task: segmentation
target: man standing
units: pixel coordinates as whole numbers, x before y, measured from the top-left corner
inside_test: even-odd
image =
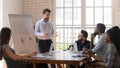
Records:
[[[42,53],[48,52],[50,49],[51,44],[52,42],[52,38],[54,34],[53,25],[49,20],[50,16],[51,10],[50,10],[46,8],[47,9],[45,9],[42,11],[43,17],[42,19],[37,21],[35,27],[35,36],[37,37],[38,41],[39,52]],[[42,68],[48,68],[46,64],[42,66],[44,67]],[[50,66],[53,68],[55,68],[55,65],[53,64]],[[41,67],[40,66],[40,68],[41,68]]]
[[[37,22],[35,26],[35,35],[38,39],[39,43],[38,45],[39,47],[40,53],[44,53],[49,51],[52,41],[52,37],[54,33],[53,26],[53,24],[49,21],[51,10],[50,10],[46,8],[47,9],[45,9],[42,11],[43,17],[44,18],[38,21]]]

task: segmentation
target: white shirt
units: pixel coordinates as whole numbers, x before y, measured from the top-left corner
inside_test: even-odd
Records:
[[[54,32],[53,28],[53,24],[50,22],[49,21],[45,22],[44,19],[40,19],[42,20],[37,21],[35,27],[35,36],[39,39],[43,40],[52,39],[52,36]],[[46,38],[41,37],[43,33],[47,33],[48,34]]]

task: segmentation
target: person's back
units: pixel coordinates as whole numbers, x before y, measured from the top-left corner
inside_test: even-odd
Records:
[[[9,48],[15,55],[15,52],[12,48],[11,49],[9,45],[5,44],[4,44],[2,48],[3,49],[2,53],[3,51],[3,56],[5,61],[7,65],[7,68],[25,68],[25,66],[23,65],[21,61],[15,61],[12,59],[10,59],[12,58],[8,56],[5,50],[5,48]]]
[[[117,57],[116,54],[117,56],[117,51],[115,45],[113,44],[108,44],[106,45],[107,47],[106,51],[104,51],[104,55],[101,57],[103,62],[104,62],[107,67],[108,68],[112,68],[114,66],[115,58]]]
[[[27,64],[23,64],[21,60],[25,58],[27,58],[31,56],[34,56],[38,53],[35,51],[29,54],[21,55],[16,55],[15,51],[10,47],[9,42],[11,38],[11,32],[10,28],[6,27],[4,27],[1,29],[0,38],[0,46],[2,47],[2,51],[3,57],[7,65],[7,68],[32,68],[32,64],[28,63]]]
[[[115,60],[112,68],[120,68],[120,55],[118,53],[115,57]]]

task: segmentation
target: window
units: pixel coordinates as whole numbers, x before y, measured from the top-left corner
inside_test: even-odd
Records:
[[[112,25],[112,6],[111,2],[113,1],[109,0],[86,0],[86,14],[85,12],[86,16],[86,29],[89,33],[93,32],[94,26],[98,23],[104,23],[106,25],[107,29],[111,27]]]
[[[89,34],[92,33],[94,28],[97,23],[104,23],[107,27],[108,28],[112,26],[112,7],[111,0],[56,0],[56,30],[58,33],[58,37],[56,39],[56,49],[59,50],[66,50],[70,44],[71,44],[77,40],[77,37],[81,29],[83,29],[87,31],[88,31]]]

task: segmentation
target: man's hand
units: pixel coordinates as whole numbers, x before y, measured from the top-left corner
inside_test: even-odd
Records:
[[[92,50],[88,50],[86,53],[92,57],[94,56],[94,52],[93,54]]]
[[[45,33],[43,33],[40,35],[44,38],[47,38],[45,37],[49,34]]]
[[[54,32],[53,37],[54,38],[56,38],[58,36],[57,32]]]
[[[95,31],[92,35],[91,33],[91,37],[90,48],[91,50],[94,46],[93,47],[94,44],[94,39],[97,34]]]
[[[35,51],[33,52],[28,56],[35,56],[39,53],[37,51]]]
[[[94,32],[92,35],[91,33],[91,41],[93,41],[96,35]]]
[[[83,48],[82,50],[82,54],[87,54],[87,48]]]

